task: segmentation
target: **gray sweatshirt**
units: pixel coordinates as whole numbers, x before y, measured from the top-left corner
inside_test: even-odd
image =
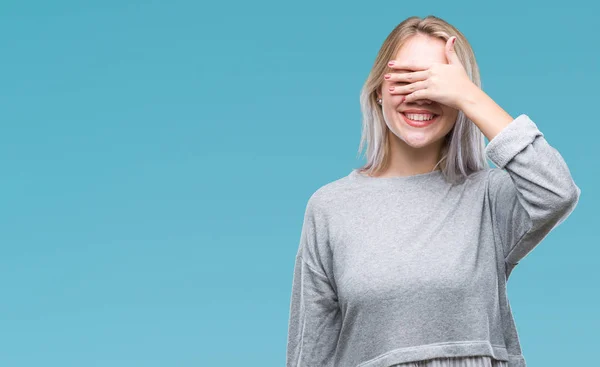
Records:
[[[556,149],[550,146],[533,121],[522,113],[490,141],[484,152],[497,168],[487,168],[469,175],[461,184],[450,185],[440,171],[401,177],[376,178],[361,174],[355,169],[348,175],[321,187],[308,198],[294,269],[289,318],[286,367],[388,367],[395,364],[441,357],[484,355],[508,362],[509,367],[526,367],[506,290],[507,280],[513,268],[558,225],[568,217],[577,204],[581,190],[574,182],[565,161]]]

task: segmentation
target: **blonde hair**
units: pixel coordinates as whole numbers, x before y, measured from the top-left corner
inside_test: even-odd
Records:
[[[363,116],[362,127],[362,134],[359,150],[359,156],[366,144],[366,163],[358,169],[371,175],[389,165],[389,153],[388,128],[385,122],[382,111],[377,101],[377,91],[381,90],[384,73],[395,72],[386,64],[389,60],[393,59],[408,38],[417,34],[421,34],[439,38],[446,41],[452,36],[457,36],[454,48],[470,79],[476,86],[481,87],[479,71],[472,48],[462,33],[458,29],[432,14],[422,19],[416,16],[410,17],[399,24],[386,38],[378,53],[370,73],[361,91],[360,102]],[[441,151],[440,158],[435,167],[439,165],[447,181],[452,182],[460,181],[473,172],[481,170],[489,166],[485,156],[485,144],[483,132],[459,110],[456,122],[451,131],[446,135]]]

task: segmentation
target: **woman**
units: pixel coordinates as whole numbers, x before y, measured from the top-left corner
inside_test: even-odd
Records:
[[[294,271],[287,348],[287,366],[385,367],[396,366],[485,366],[526,367],[505,287],[511,271],[549,232],[568,217],[578,202],[580,191],[561,155],[547,142],[535,123],[524,113],[514,119],[481,90],[475,55],[462,33],[441,19],[430,15],[423,19],[411,17],[399,24],[385,40],[362,92],[363,136],[360,149],[367,144],[367,163],[347,176],[322,186],[308,199]],[[486,156],[498,167],[488,167]],[[485,147],[484,136],[490,140]]]

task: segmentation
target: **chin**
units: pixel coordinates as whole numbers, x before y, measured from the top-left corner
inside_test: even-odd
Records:
[[[430,145],[437,140],[435,139],[431,139],[427,138],[419,140],[412,136],[403,136],[401,139],[409,146],[416,149],[424,148]]]
[[[406,127],[404,126],[398,130],[397,134],[403,142],[414,148],[422,148],[427,146],[438,142],[443,136],[438,129],[416,128]]]

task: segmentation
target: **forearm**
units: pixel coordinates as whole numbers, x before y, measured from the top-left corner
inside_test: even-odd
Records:
[[[503,109],[490,97],[481,89],[474,84],[470,91],[465,94],[460,108],[469,119],[474,122],[486,137],[490,141],[501,131],[515,119]]]

